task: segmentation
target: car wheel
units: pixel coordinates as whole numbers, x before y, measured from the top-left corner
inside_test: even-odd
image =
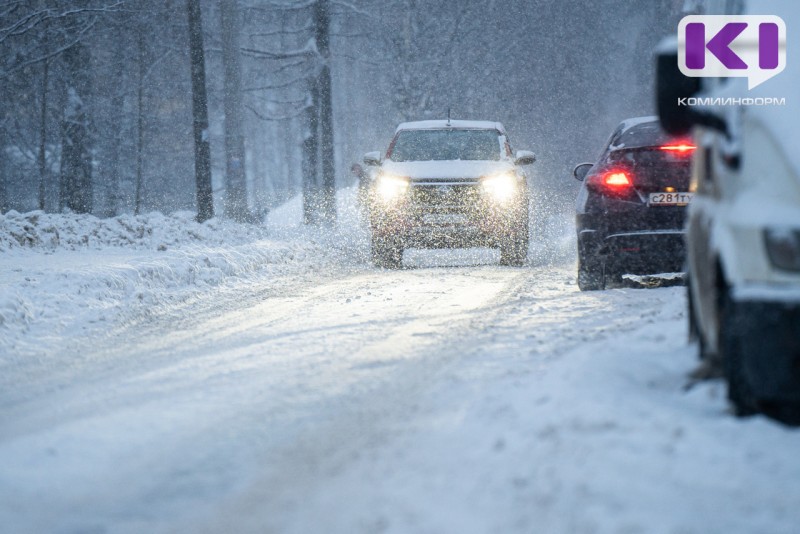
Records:
[[[500,246],[500,264],[506,266],[520,267],[524,265],[528,254],[529,238],[527,225],[524,225],[522,229],[512,232],[511,235],[503,237]]]
[[[736,302],[731,298],[727,288],[720,301],[718,333],[719,355],[722,361],[728,386],[728,398],[733,405],[736,415],[740,417],[752,415],[758,412],[756,399],[753,395],[743,368],[743,357],[740,341],[737,337],[739,329],[736,324],[740,319],[740,314]]]
[[[603,266],[601,261],[596,258],[587,258],[584,254],[579,252],[578,263],[578,268],[577,283],[581,291],[590,291],[601,290],[605,288]]]
[[[395,238],[391,238],[377,237],[373,235],[371,242],[371,255],[372,263],[377,267],[395,269],[402,267],[403,245],[399,239]]]

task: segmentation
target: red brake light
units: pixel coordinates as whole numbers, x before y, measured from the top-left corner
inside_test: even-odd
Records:
[[[587,185],[599,191],[604,195],[619,196],[627,196],[633,188],[633,180],[631,176],[627,171],[618,168],[608,170],[592,176],[588,180]]]
[[[612,171],[607,173],[602,176],[602,183],[605,185],[615,189],[620,188],[627,187],[631,185],[631,181],[629,177],[625,172],[621,171]]]
[[[696,149],[695,145],[688,143],[680,142],[682,143],[678,143],[661,146],[660,149],[664,151],[676,152],[682,154],[690,154]]]

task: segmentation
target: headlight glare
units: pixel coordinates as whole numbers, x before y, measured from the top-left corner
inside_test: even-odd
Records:
[[[515,175],[510,173],[506,173],[485,178],[482,183],[483,190],[494,199],[500,201],[509,201],[517,192],[517,180]]]
[[[800,272],[800,229],[782,228],[769,228],[764,231],[764,237],[768,256],[773,266],[779,269],[790,271]]]
[[[388,174],[382,174],[378,177],[376,189],[380,198],[386,201],[390,201],[403,195],[409,189],[409,179]]]

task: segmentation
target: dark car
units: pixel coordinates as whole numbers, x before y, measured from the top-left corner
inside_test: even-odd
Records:
[[[499,247],[501,264],[516,266],[524,264],[528,250],[528,211],[529,195],[527,177],[521,167],[534,162],[534,154],[526,151],[513,152],[502,124],[488,121],[473,121],[439,120],[403,123],[397,129],[383,160],[378,152],[365,154],[364,163],[377,169],[368,200],[373,262],[381,267],[400,267],[405,248],[432,248]]]
[[[684,225],[686,209],[694,194],[690,191],[690,159],[695,148],[692,142],[666,135],[655,116],[625,120],[616,128],[597,162],[578,165],[573,174],[582,184],[577,200],[578,284],[581,290],[596,290],[620,283],[623,274],[649,274],[683,271],[685,258]]]

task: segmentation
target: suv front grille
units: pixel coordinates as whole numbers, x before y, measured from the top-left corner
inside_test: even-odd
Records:
[[[414,210],[419,213],[463,213],[476,210],[480,201],[480,193],[479,184],[471,184],[412,185],[410,189],[411,197],[411,204]]]

